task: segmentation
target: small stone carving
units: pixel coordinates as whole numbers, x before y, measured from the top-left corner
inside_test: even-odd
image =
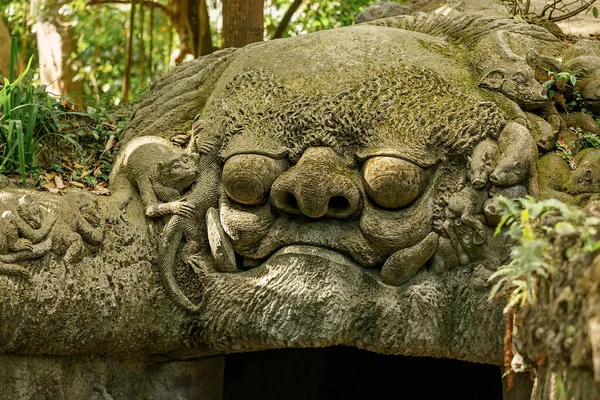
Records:
[[[464,265],[468,262],[465,254],[463,254],[458,235],[456,235],[455,226],[463,224],[474,231],[474,233],[471,238],[467,237],[459,238],[464,241],[472,242],[478,245],[483,243],[486,237],[486,233],[484,225],[477,216],[482,214],[483,204],[488,197],[487,191],[483,190],[476,190],[472,185],[468,184],[450,197],[446,210],[446,219],[444,227],[454,247],[461,256],[460,261]]]
[[[541,117],[531,113],[526,113],[527,119],[527,126],[532,136],[536,143],[539,152],[546,152],[553,149],[558,131],[549,123]]]
[[[590,149],[585,149],[578,153],[575,159],[576,168],[572,171],[566,184],[566,190],[570,195],[577,195],[587,193],[600,193],[600,149],[588,148]]]
[[[193,207],[187,202],[181,200],[181,194],[193,184],[196,178],[196,156],[192,153],[175,149],[168,140],[149,136],[137,138],[127,143],[122,149],[114,164],[110,179],[112,189],[116,194],[114,200],[119,210],[123,210],[130,202],[134,194],[134,189],[138,190],[146,211],[146,217],[155,218],[173,214],[191,217],[194,213]]]
[[[530,194],[534,196],[538,195],[537,169],[535,164],[537,159],[537,150],[536,145],[531,135],[527,129],[521,125],[514,122],[509,122],[501,133],[498,140],[498,144],[501,154],[501,158],[493,173],[489,177],[490,181],[496,185],[504,187],[513,186],[518,184],[525,183]]]
[[[469,165],[469,171],[468,178],[472,185],[476,189],[482,189],[487,184],[489,176],[496,168],[500,155],[499,149],[497,143],[489,139],[486,139],[475,146],[472,156],[468,157]]]
[[[197,169],[200,173],[196,184],[188,197],[189,205],[194,212],[193,219],[183,215],[174,215],[165,227],[161,236],[159,248],[159,269],[163,286],[169,295],[180,305],[188,310],[193,312],[198,310],[198,305],[193,304],[180,288],[175,277],[176,255],[180,242],[185,238],[185,244],[182,249],[180,257],[195,270],[200,277],[204,273],[199,266],[207,261],[202,257],[206,253],[207,241],[205,226],[209,209],[217,205],[218,193],[214,189],[220,178],[221,167],[218,163],[219,155],[219,142],[213,139],[198,142],[198,134],[203,130],[202,121],[198,121],[194,126],[191,144],[200,154]],[[231,271],[235,269],[235,265],[231,266],[230,259],[221,258],[218,264],[224,271]],[[219,242],[225,246],[223,254],[225,258],[229,255],[229,243]],[[209,222],[214,223],[216,216],[211,212]],[[213,249],[214,254],[222,254],[220,250]],[[213,235],[216,227],[208,227]]]
[[[101,245],[104,235],[104,228],[95,196],[86,192],[69,193],[66,198],[69,205],[71,213],[60,219],[51,232],[52,246],[52,251],[57,254],[62,255],[64,260],[67,264],[73,264],[81,260],[85,254],[85,243],[95,246]]]
[[[30,278],[30,272],[15,262],[23,261],[40,257],[48,251],[50,242],[37,244],[47,237],[56,220],[55,217],[50,216],[45,224],[43,220],[42,212],[37,203],[28,195],[23,195],[18,200],[18,205],[16,214],[9,210],[4,211],[0,216],[0,273],[7,275],[13,275],[22,277],[28,279]]]

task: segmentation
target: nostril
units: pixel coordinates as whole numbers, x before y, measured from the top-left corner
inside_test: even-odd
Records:
[[[333,196],[333,197],[329,199],[328,206],[329,209],[334,210],[341,210],[345,209],[349,207],[349,200],[342,196]]]
[[[271,200],[274,206],[278,208],[283,211],[294,214],[302,214],[297,198],[294,194],[286,190],[276,190],[271,192]]]
[[[291,193],[287,192],[283,197],[283,202],[286,208],[289,209],[295,210],[299,210],[299,206],[296,197]]]

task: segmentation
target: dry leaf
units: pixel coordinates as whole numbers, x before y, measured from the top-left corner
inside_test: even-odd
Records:
[[[82,188],[86,187],[85,186],[85,185],[79,182],[74,181],[70,181],[70,184],[75,187]]]
[[[53,188],[56,188],[54,181],[49,181],[47,182],[40,187],[47,189]]]
[[[105,144],[105,148],[101,154],[101,156],[111,152],[113,150],[117,143],[117,136],[115,135],[110,135],[110,136],[106,143]]]
[[[60,175],[58,175],[54,177],[54,182],[57,188],[60,189],[64,189],[65,187],[65,186],[62,179]]]
[[[57,173],[56,172],[52,172],[50,173],[46,173],[44,174],[47,181],[52,181],[57,175]]]
[[[95,188],[92,193],[96,193],[95,194],[108,196],[111,194],[109,190],[106,188],[99,185],[96,185]]]
[[[100,167],[97,167],[93,172],[93,176],[96,177],[102,174],[102,169],[101,171]]]
[[[566,100],[564,96],[561,92],[556,92],[554,96],[554,99],[558,105],[559,104],[565,111],[569,111],[567,109]]]
[[[106,122],[102,122],[102,124],[107,130],[112,131],[117,131],[117,127],[114,125],[110,124]],[[115,135],[111,135],[111,139],[113,136]],[[110,138],[109,139],[110,141]]]
[[[60,193],[60,190],[57,188],[47,188],[48,191],[55,194]]]

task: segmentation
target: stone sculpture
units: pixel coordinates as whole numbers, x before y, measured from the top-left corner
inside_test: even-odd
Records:
[[[383,353],[444,357],[495,364],[502,363],[503,316],[500,306],[487,301],[486,277],[509,259],[506,236],[493,234],[500,217],[494,194],[510,197],[563,195],[572,202],[598,191],[597,151],[583,151],[575,159],[579,166],[573,171],[549,148],[567,125],[535,78],[538,65],[566,53],[566,47],[542,28],[511,20],[461,15],[450,18],[433,14],[415,14],[372,20],[366,24],[226,50],[184,64],[157,82],[136,111],[126,131],[111,178],[112,196],[106,200],[75,193],[63,201],[49,195],[35,195],[46,228],[54,217],[58,222],[34,240],[6,220],[0,220],[0,258],[5,272],[30,276],[31,291],[5,289],[26,283],[0,276],[0,316],[0,353],[45,354],[52,356],[95,355],[191,357],[286,347],[316,347],[350,345]],[[537,171],[555,162],[562,162],[560,183]],[[20,320],[20,309],[36,306],[45,311],[36,321]],[[187,150],[174,148],[169,139],[192,129]],[[14,214],[20,190],[5,187],[7,210]],[[41,324],[58,328],[32,335]],[[154,229],[154,218],[161,216],[165,229]],[[23,340],[14,340],[17,329]],[[538,152],[549,152],[538,160]]]

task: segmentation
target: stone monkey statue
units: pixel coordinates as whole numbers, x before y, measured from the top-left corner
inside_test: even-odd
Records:
[[[75,212],[69,215],[69,218],[65,218],[59,221],[51,232],[52,246],[52,251],[58,254],[64,255],[64,261],[68,264],[72,264],[82,259],[84,255],[85,243],[95,246],[101,245],[104,235],[104,230],[99,215],[98,205],[94,195],[87,192],[78,192],[67,195],[67,199],[71,207]]]
[[[28,195],[24,195],[18,199],[18,205],[17,214],[7,210],[2,213],[0,217],[0,274],[18,276],[27,279],[31,277],[30,273],[21,266],[14,264],[16,262],[40,257],[49,250],[49,242],[34,246],[38,243],[45,239],[56,221],[56,218],[52,216],[44,221],[42,211],[38,204]]]
[[[124,210],[133,197],[135,188],[138,190],[148,218],[155,218],[173,214],[190,217],[194,214],[192,205],[180,199],[182,193],[192,185],[196,179],[197,165],[197,156],[190,152],[177,149],[166,139],[150,136],[144,136],[129,141],[122,149],[115,163],[109,179],[112,191],[116,194],[114,199],[119,210]]]

